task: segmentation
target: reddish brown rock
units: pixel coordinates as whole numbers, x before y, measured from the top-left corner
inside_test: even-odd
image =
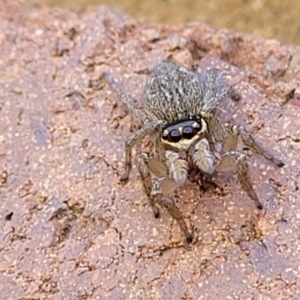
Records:
[[[300,48],[283,45],[275,41],[267,41],[245,34],[213,29],[201,23],[176,26],[159,26],[138,22],[103,7],[77,14],[69,10],[37,8],[20,1],[3,1],[0,12],[0,191],[1,195],[0,234],[0,299],[13,299],[296,299],[300,292],[300,261],[299,242],[300,234],[299,159],[300,143],[299,66]],[[117,96],[101,80],[101,74],[108,71],[141,105],[142,89],[148,70],[167,57],[198,70],[212,66],[224,69],[227,78],[243,96],[239,103],[224,102],[219,112],[224,121],[243,125],[272,152],[284,160],[285,166],[279,169],[262,158],[250,156],[251,174],[257,191],[266,208],[261,216],[254,211],[254,204],[240,188],[232,174],[219,175],[215,178],[217,185],[223,188],[200,194],[197,185],[189,184],[177,192],[176,201],[198,237],[188,250],[182,243],[184,238],[177,223],[163,210],[160,219],[154,219],[135,167],[126,186],[119,185],[119,176],[122,171],[124,155],[123,144],[126,137],[139,125],[122,108]]]

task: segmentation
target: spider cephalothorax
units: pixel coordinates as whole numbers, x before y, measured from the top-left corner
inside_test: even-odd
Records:
[[[216,69],[206,70],[199,75],[184,67],[169,61],[164,61],[151,72],[147,79],[144,92],[143,109],[137,108],[132,100],[128,95],[121,93],[122,102],[133,115],[141,121],[142,127],[125,141],[125,172],[120,180],[124,181],[128,180],[131,167],[131,148],[147,135],[151,138],[155,146],[155,151],[151,154],[144,153],[139,160],[139,171],[141,175],[144,187],[154,211],[155,216],[159,215],[157,204],[165,207],[178,222],[189,243],[193,240],[193,236],[186,223],[181,213],[169,195],[179,186],[184,185],[188,178],[191,164],[199,169],[203,174],[210,174],[216,171],[221,172],[236,170],[239,181],[242,187],[255,202],[258,208],[263,208],[253,188],[248,172],[248,167],[245,155],[236,150],[239,136],[245,145],[255,153],[263,156],[267,159],[272,161],[279,166],[284,166],[281,161],[275,158],[262,148],[242,126],[233,126],[228,129],[220,121],[215,114],[215,109],[222,100],[229,97],[235,100],[239,100],[238,95],[230,85],[223,83],[222,72]]]

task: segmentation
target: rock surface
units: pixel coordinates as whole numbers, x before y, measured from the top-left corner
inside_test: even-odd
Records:
[[[213,29],[201,23],[194,23],[176,26],[159,26],[138,22],[103,7],[78,14],[70,10],[38,8],[21,1],[2,1],[0,13],[0,187],[0,299],[265,299],[300,299],[300,201],[299,197],[300,99],[300,48],[283,45],[273,40],[265,40],[239,33]],[[198,70],[212,66],[222,68],[226,77],[242,95],[240,103],[224,102],[219,112],[225,122],[244,125],[268,150],[285,161],[285,166],[280,169],[260,157],[249,156],[250,171],[257,192],[265,206],[262,215],[255,211],[254,204],[236,183],[234,174],[216,175],[215,180],[220,188],[201,193],[195,184],[188,184],[176,193],[176,202],[193,228],[197,238],[188,250],[183,243],[184,238],[177,223],[162,209],[160,219],[154,218],[141,184],[136,167],[132,170],[129,182],[124,187],[118,183],[123,167],[124,141],[139,125],[122,107],[118,98],[101,79],[101,73],[108,72],[131,95],[140,102],[147,72],[166,57]]]

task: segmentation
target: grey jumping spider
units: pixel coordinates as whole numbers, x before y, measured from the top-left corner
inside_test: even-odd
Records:
[[[236,151],[239,136],[245,145],[256,154],[261,155],[281,167],[283,163],[264,150],[243,127],[238,125],[226,128],[214,114],[216,108],[223,99],[230,97],[234,100],[239,100],[232,86],[223,83],[221,71],[215,69],[207,70],[198,75],[184,67],[169,61],[163,61],[149,74],[144,90],[143,109],[137,108],[129,96],[119,91],[123,103],[127,108],[142,124],[141,128],[125,141],[125,172],[121,178],[122,182],[128,180],[131,167],[131,148],[146,136],[150,136],[156,149],[153,154],[144,153],[139,160],[139,170],[144,187],[156,217],[160,216],[157,204],[166,208],[169,212],[178,222],[189,243],[193,240],[193,234],[189,229],[181,213],[169,195],[179,186],[183,186],[188,179],[191,168],[196,168],[202,173],[211,174],[216,171],[221,172],[236,170],[239,183],[260,210],[262,206],[253,188],[248,172],[248,166],[245,155]],[[110,81],[111,86],[115,85]]]

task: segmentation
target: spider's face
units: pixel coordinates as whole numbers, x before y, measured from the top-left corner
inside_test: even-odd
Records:
[[[161,138],[162,143],[167,146],[173,149],[177,149],[178,151],[187,150],[200,139],[204,136],[207,131],[207,125],[204,119],[200,117],[196,117],[191,119],[178,121],[178,122],[170,124],[164,127]]]

